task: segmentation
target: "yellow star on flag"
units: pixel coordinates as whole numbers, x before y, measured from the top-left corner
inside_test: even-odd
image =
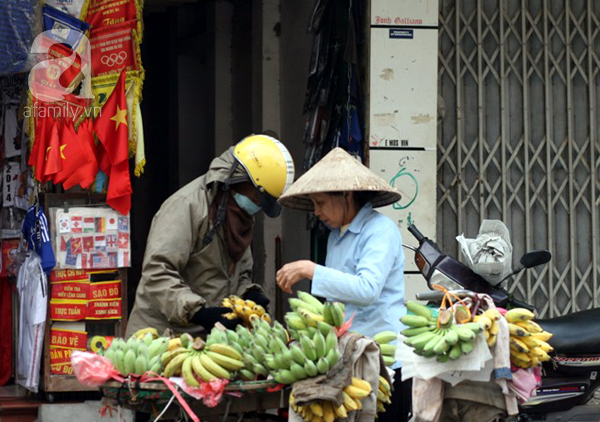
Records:
[[[60,151],[61,159],[66,159],[66,158],[63,153],[63,152],[67,145],[65,144],[61,146],[60,147]]]
[[[110,119],[116,122],[115,131],[117,131],[121,123],[127,126],[127,122],[126,118],[127,114],[127,110],[125,109],[120,109],[118,105],[117,104],[117,109],[116,114]]]

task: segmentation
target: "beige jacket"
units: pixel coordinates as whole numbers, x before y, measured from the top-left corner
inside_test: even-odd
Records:
[[[236,265],[232,274],[228,274],[229,259],[222,229],[218,229],[211,243],[203,247],[203,239],[212,226],[208,217],[209,207],[217,191],[218,183],[226,180],[233,162],[233,147],[213,160],[208,172],[182,188],[165,201],[153,219],[144,256],[141,279],[137,289],[135,302],[127,327],[127,338],[140,328],[153,327],[161,333],[169,327],[179,331],[199,331],[199,327],[190,325],[190,319],[203,306],[218,306],[224,297],[234,294],[240,296],[250,288],[259,288],[251,282],[252,256],[249,247]],[[233,177],[245,174],[240,165]]]

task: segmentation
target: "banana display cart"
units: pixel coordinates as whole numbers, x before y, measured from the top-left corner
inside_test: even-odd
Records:
[[[199,400],[181,392],[181,397],[194,415],[203,420],[223,419],[233,415],[243,417],[243,414],[251,412],[262,412],[268,409],[280,409],[285,408],[287,411],[290,388],[284,388],[275,381],[245,381],[229,383],[225,388],[223,395],[218,405],[214,407],[209,407]],[[115,381],[110,381],[100,388],[103,394],[103,404],[112,407],[120,406],[137,412],[148,413],[155,417],[161,414],[162,418],[176,417],[185,411],[178,399],[166,385],[160,382],[122,383]]]

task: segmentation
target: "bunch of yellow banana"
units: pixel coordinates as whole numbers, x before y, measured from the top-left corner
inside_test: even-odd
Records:
[[[101,354],[110,360],[116,370],[120,373],[126,376],[130,374],[141,375],[148,371],[159,373],[162,371],[161,356],[167,349],[170,338],[164,337],[155,337],[156,331],[146,330],[144,334],[140,331],[134,336],[130,337],[127,341],[121,338],[114,338],[109,348]]]
[[[500,329],[498,322],[502,316],[500,312],[495,308],[491,308],[480,314],[473,316],[473,321],[481,324],[484,329],[485,338],[487,343],[489,347],[493,347],[496,343],[498,334]]]
[[[261,319],[271,324],[271,316],[265,311],[264,307],[251,300],[244,300],[238,296],[232,295],[222,300],[221,306],[229,308],[233,311],[224,315],[227,319],[236,319],[241,318],[246,326],[250,326],[250,323],[256,319]]]
[[[324,400],[315,400],[305,404],[300,405],[296,403],[292,393],[289,399],[291,408],[307,422],[332,422],[339,418],[344,419],[348,417],[350,412],[362,409],[362,404],[361,400],[368,396],[372,390],[369,383],[353,376],[351,384],[345,387],[342,393],[342,397],[343,401],[339,405],[333,402]]]
[[[178,366],[185,383],[192,387],[199,387],[199,380],[207,382],[217,379],[233,379],[235,372],[241,370],[244,366],[241,354],[230,345],[218,343],[213,343],[201,351],[191,350],[175,357],[174,360],[181,359],[174,364],[176,373]],[[165,377],[173,375],[166,373],[169,366],[165,367]]]
[[[547,342],[552,336],[552,334],[543,330],[538,324],[533,321],[534,315],[531,311],[521,308],[515,308],[508,311],[504,316],[508,322],[510,334],[510,352],[511,362],[516,366],[522,368],[531,368],[537,366],[542,362],[550,360],[548,353],[552,352],[553,348]]]
[[[388,382],[384,377],[380,375],[379,378],[379,382],[377,394],[377,413],[383,413],[386,411],[385,404],[391,404],[391,393],[392,393],[390,384]]]
[[[374,341],[377,342],[380,348],[382,357],[386,366],[392,366],[395,362],[396,345],[390,343],[398,339],[397,333],[390,331],[386,331],[376,334],[373,338]]]

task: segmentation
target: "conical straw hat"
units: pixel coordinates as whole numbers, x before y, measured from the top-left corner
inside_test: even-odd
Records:
[[[401,193],[341,148],[336,148],[331,151],[296,181],[286,191],[278,200],[281,205],[294,209],[309,211],[313,211],[313,205],[308,195],[314,193],[322,193],[348,191],[358,191],[373,192],[374,196],[370,201],[374,208],[391,204],[398,201],[401,197]]]

